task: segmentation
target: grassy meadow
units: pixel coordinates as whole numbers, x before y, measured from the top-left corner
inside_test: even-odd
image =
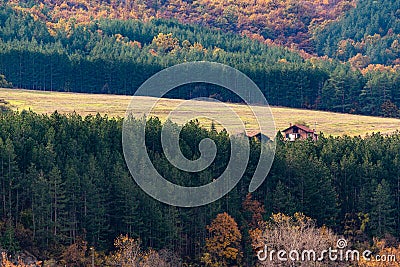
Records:
[[[8,101],[14,110],[31,110],[38,113],[52,113],[56,110],[61,113],[71,113],[75,111],[83,116],[90,114],[106,114],[110,117],[124,117],[127,108],[132,99],[131,96],[116,95],[69,93],[25,90],[15,89],[0,89],[0,99]],[[312,128],[316,127],[317,132],[322,132],[326,135],[340,136],[345,134],[353,136],[358,135],[363,136],[374,132],[391,133],[400,129],[400,119],[374,117],[307,110],[279,107],[271,107],[277,130],[283,130],[291,123],[304,122]],[[137,116],[156,116],[165,121],[170,112],[175,110],[173,121],[180,123],[185,120],[187,115],[199,114],[203,113],[212,118],[223,119],[228,117],[226,110],[217,103],[213,102],[192,101],[192,105],[185,105],[185,100],[169,99],[160,99],[150,114],[143,114],[143,108],[151,106],[156,99],[149,97],[136,97],[132,111]],[[239,104],[224,104],[237,113],[248,130],[254,130],[256,126],[256,120],[249,107]],[[228,123],[235,127],[239,124],[240,120],[227,119]],[[199,118],[200,122],[209,128],[211,120]],[[253,110],[261,112],[265,111],[265,107],[259,106],[252,106]]]

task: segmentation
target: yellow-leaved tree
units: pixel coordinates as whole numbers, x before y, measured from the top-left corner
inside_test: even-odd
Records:
[[[151,249],[147,250],[143,250],[141,247],[141,243],[139,239],[135,239],[126,235],[121,235],[115,239],[114,244],[116,249],[106,260],[106,266],[131,267],[177,267],[182,266],[181,260],[171,251],[164,249],[160,251],[156,251]]]
[[[154,37],[152,43],[156,48],[158,52],[165,53],[169,53],[174,51],[180,48],[179,44],[179,40],[175,37],[172,36],[172,33],[165,34],[163,33],[159,33],[158,35]]]
[[[114,266],[119,266],[126,267],[130,266],[134,267],[139,266],[140,261],[143,256],[143,253],[140,247],[140,241],[133,238],[131,238],[127,235],[121,235],[114,240],[114,245],[117,250],[111,255],[107,261],[109,265]]]

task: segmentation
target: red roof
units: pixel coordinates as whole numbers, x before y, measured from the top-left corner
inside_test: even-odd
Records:
[[[249,137],[254,137],[262,132],[258,131],[246,131],[246,135]]]
[[[307,133],[314,133],[315,131],[303,125],[299,125],[295,124],[297,125],[293,125],[288,128],[282,131],[285,132],[292,128],[296,127],[302,130]]]

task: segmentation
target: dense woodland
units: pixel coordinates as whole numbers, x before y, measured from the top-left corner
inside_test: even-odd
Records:
[[[345,236],[355,244],[370,244],[372,237],[385,238],[391,240],[400,236],[400,135],[385,136],[377,134],[364,138],[356,137],[321,137],[319,141],[290,142],[278,141],[276,157],[271,171],[263,185],[250,198],[247,194],[249,181],[257,163],[258,153],[261,143],[251,139],[251,159],[244,177],[229,194],[217,202],[198,208],[178,208],[162,204],[145,194],[131,178],[124,161],[120,139],[122,120],[98,116],[81,117],[77,114],[63,115],[57,113],[47,116],[24,111],[20,113],[6,112],[0,116],[0,169],[1,201],[0,246],[12,253],[24,248],[43,259],[52,257],[59,260],[69,245],[85,241],[98,252],[112,249],[114,238],[121,234],[140,239],[142,248],[165,249],[173,251],[186,262],[199,263],[210,245],[206,245],[208,230],[217,225],[211,223],[217,215],[226,212],[232,219],[220,219],[229,225],[236,224],[242,239],[236,246],[242,255],[242,264],[253,264],[255,255],[251,246],[249,230],[257,226],[257,221],[266,220],[273,212],[291,215],[299,211],[316,220],[318,226],[324,225]],[[172,168],[164,156],[160,143],[160,132],[162,124],[156,119],[149,119],[147,126],[146,138],[149,154],[158,170],[168,179],[179,184],[188,185],[208,183],[226,167],[230,140],[226,133],[203,129],[194,121],[183,128],[181,136],[181,149],[188,158],[194,159],[199,156],[198,145],[201,139],[209,137],[216,141],[218,152],[216,159],[210,167],[194,176]]]
[[[236,35],[193,25],[184,25],[177,22],[154,19],[148,22],[141,22],[137,20],[118,20],[102,19],[86,24],[69,22],[65,27],[52,32],[46,23],[18,9],[2,6],[0,10],[0,72],[17,88],[97,93],[132,94],[149,76],[166,67],[179,63],[197,60],[205,60],[225,63],[242,71],[255,81],[266,96],[270,104],[290,107],[315,109],[371,115],[398,117],[400,102],[400,71],[394,67],[379,65],[372,65],[362,70],[353,66],[363,61],[363,57],[346,64],[330,59],[313,58],[305,59],[295,52],[284,48],[264,44],[258,41]],[[186,98],[200,96],[213,96],[226,101],[236,102],[241,100],[224,90],[203,86],[189,86],[171,93],[169,97]]]
[[[275,161],[265,183],[252,195],[248,195],[248,185],[256,165],[261,144],[252,139],[250,162],[243,179],[227,196],[207,206],[188,209],[164,205],[145,194],[131,178],[122,155],[121,138],[122,120],[100,116],[60,115],[41,115],[26,111],[15,113],[7,109],[8,101],[0,100],[0,249],[6,249],[9,254],[28,251],[40,259],[53,259],[61,265],[85,267],[93,255],[98,266],[178,266],[184,263],[194,266],[254,266],[258,240],[269,240],[274,230],[289,235],[305,225],[315,233],[328,233],[329,240],[321,240],[320,244],[327,244],[342,235],[355,247],[373,248],[375,252],[385,250],[384,241],[391,247],[397,247],[400,234],[400,133],[387,136],[376,134],[365,137],[321,137],[318,141],[284,142],[279,134]],[[214,1],[197,0],[143,1],[10,1],[0,0],[0,87],[95,93],[132,94],[151,75],[173,64],[198,60],[205,60],[224,63],[243,71],[258,85],[272,105],[392,117],[400,117],[399,2],[386,0],[344,1],[274,1],[270,0]],[[174,182],[190,186],[208,183],[227,166],[229,143],[228,133],[201,128],[196,121],[183,127],[180,144],[184,154],[191,159],[199,157],[198,144],[203,138],[210,137],[217,143],[218,151],[217,158],[210,167],[194,176],[171,167],[163,153],[160,142],[161,122],[155,118],[148,120],[146,139],[150,156],[160,172]],[[184,98],[211,96],[225,101],[238,102],[242,101],[224,89],[202,84],[178,88],[169,93],[167,97]],[[289,220],[294,227],[283,232],[279,225],[287,225]],[[12,266],[3,255],[1,265]],[[311,239],[319,242],[321,235],[317,234]],[[307,232],[298,242],[313,235]]]
[[[93,19],[111,18],[116,19],[138,19],[142,21],[148,21],[154,18],[169,19],[176,19],[185,24],[196,24],[208,27],[250,36],[261,41],[303,50],[311,53],[315,51],[314,33],[319,25],[323,25],[340,18],[346,12],[355,6],[356,0],[320,0],[316,1],[306,0],[297,1],[289,0],[280,1],[270,0],[248,0],[232,1],[192,0],[188,1],[180,0],[145,1],[141,0],[95,0],[91,1],[73,0],[66,1],[52,0],[28,1],[10,0],[12,1],[3,1],[9,3],[17,9],[34,14],[35,17],[46,21],[49,28],[53,30],[66,27],[72,17],[75,23],[86,24]]]
[[[53,33],[59,29],[67,29],[72,24],[88,24],[94,19],[110,18],[115,19],[137,19],[143,21],[149,21],[155,18],[162,19],[178,19],[181,23],[195,24],[248,36],[264,43],[288,47],[302,52],[303,55],[325,55],[346,61],[351,59],[355,61],[362,62],[361,67],[370,64],[383,64],[390,65],[399,64],[400,20],[400,7],[398,1],[388,0],[368,0],[364,1],[348,0],[320,0],[316,1],[304,0],[297,1],[289,0],[278,1],[270,0],[251,0],[229,1],[195,0],[186,1],[178,0],[148,1],[135,0],[83,1],[76,0],[62,1],[47,0],[33,1],[24,1],[12,0],[7,2],[15,9],[32,14],[35,18],[46,22],[47,27]]]
[[[315,36],[316,45],[318,53],[322,55],[326,55],[344,60],[357,61],[360,67],[364,67],[370,64],[399,64],[400,40],[400,5],[399,1],[387,0],[379,1],[359,1],[356,8],[351,10],[341,19],[329,24],[325,27],[316,31]]]

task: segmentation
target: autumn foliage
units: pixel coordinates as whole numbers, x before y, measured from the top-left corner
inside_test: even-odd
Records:
[[[276,251],[283,250],[289,253],[292,250],[300,251],[307,250],[314,250],[319,256],[321,251],[328,249],[330,247],[335,248],[337,240],[339,239],[331,230],[325,227],[318,228],[315,223],[315,221],[301,213],[296,213],[292,216],[288,216],[281,213],[272,215],[269,221],[264,222],[262,226],[251,231],[252,244],[255,252],[262,250],[267,246],[269,251],[275,250]],[[273,260],[259,261],[257,266],[287,266],[288,262],[280,261],[274,256]],[[331,263],[321,262],[312,263],[299,261],[297,266],[330,266]],[[267,253],[266,257],[268,260],[271,256]],[[341,266],[336,263],[335,266]]]
[[[200,0],[188,1],[180,0],[158,1],[139,1],[127,0],[93,1],[73,0],[69,1],[49,0],[36,1],[35,5],[26,7],[23,1],[13,0],[15,8],[31,14],[37,19],[46,20],[48,26],[54,34],[57,29],[68,29],[74,24],[88,23],[96,19],[106,18],[117,19],[138,19],[146,21],[155,18],[176,19],[184,23],[194,23],[236,32],[259,40],[313,52],[313,43],[312,39],[313,31],[327,23],[336,19],[346,11],[354,7],[356,0],[320,0],[316,1],[308,0],[295,1],[291,0],[278,1],[272,0],[250,0],[230,1]]]
[[[246,216],[247,214],[249,218],[248,222],[250,223],[248,225],[250,229],[253,229],[259,226],[259,225],[263,220],[263,216],[265,213],[265,209],[263,205],[258,201],[253,199],[252,198],[251,194],[249,192],[243,202],[242,207],[245,214]]]
[[[152,249],[147,250],[141,249],[141,240],[132,238],[127,235],[121,235],[115,239],[114,244],[116,251],[106,258],[106,265],[109,266],[132,267],[151,267],[155,266],[162,267],[175,267],[181,265],[180,260],[171,252],[167,250],[156,251]]]
[[[23,259],[18,259],[16,264],[11,261],[8,256],[6,252],[2,252],[0,255],[0,266],[3,267],[32,267],[41,266],[42,262],[40,261],[30,264],[26,264],[21,260]]]
[[[388,244],[385,239],[378,239],[374,238],[373,254],[370,260],[365,260],[367,259],[362,258],[358,264],[359,267],[384,267],[388,266],[393,267],[399,267],[400,265],[399,258],[400,260],[400,246],[392,246]]]
[[[225,212],[218,215],[207,228],[210,235],[206,240],[205,251],[201,260],[207,266],[214,267],[235,266],[239,264],[241,259],[242,255],[240,248],[240,243],[242,236],[240,232],[237,224],[233,218]]]

